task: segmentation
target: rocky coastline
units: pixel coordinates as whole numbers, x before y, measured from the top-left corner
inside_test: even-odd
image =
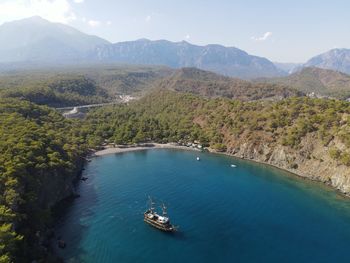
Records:
[[[317,135],[310,133],[302,139],[298,148],[296,149],[273,142],[264,141],[260,142],[245,140],[235,140],[226,143],[227,147],[226,151],[221,152],[208,148],[209,152],[220,153],[273,166],[280,169],[284,170],[306,179],[321,182],[337,190],[348,197],[350,197],[350,167],[339,163],[329,155],[329,149],[335,146],[339,148],[346,147],[339,141],[334,139],[325,146],[317,137]]]
[[[340,164],[329,156],[328,150],[333,146],[342,147],[341,143],[335,140],[330,142],[326,147],[322,142],[316,138],[316,134],[310,134],[301,140],[300,148],[296,149],[278,144],[269,142],[262,142],[258,143],[253,141],[245,140],[241,140],[231,141],[226,143],[227,147],[226,151],[220,151],[210,148],[204,148],[212,153],[223,154],[234,157],[255,162],[269,165],[289,172],[303,178],[321,182],[337,190],[350,198],[350,168],[345,165]],[[167,149],[200,150],[195,148],[181,145],[174,143],[163,144],[155,143],[116,147],[108,147],[93,154],[96,156],[100,156],[108,154],[114,154],[124,152],[151,149]]]

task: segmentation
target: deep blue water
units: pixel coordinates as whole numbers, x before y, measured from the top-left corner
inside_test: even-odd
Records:
[[[58,252],[69,262],[104,263],[120,262],[124,263],[151,262],[236,262],[350,262],[350,201],[342,197],[332,190],[320,184],[303,180],[280,170],[263,165],[212,154],[173,150],[149,150],[98,157],[88,164],[83,174],[90,179],[81,183],[78,190],[81,196],[70,205],[57,226],[57,231],[67,243],[67,248]],[[181,228],[177,234],[167,234],[151,227],[143,222],[143,213],[146,208],[148,194],[168,204],[169,214],[172,222]],[[238,168],[229,167],[233,162]],[[195,161],[199,154],[201,161]]]

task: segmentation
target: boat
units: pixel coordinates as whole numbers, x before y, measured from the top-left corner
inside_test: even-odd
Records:
[[[233,168],[236,168],[237,166],[233,164],[231,164],[232,169]]]
[[[170,220],[167,214],[167,209],[165,205],[163,204],[161,205],[162,211],[162,215],[160,215],[156,212],[155,208],[155,204],[151,198],[149,197],[150,208],[144,212],[144,221],[150,225],[162,231],[167,232],[174,232],[178,229],[176,227],[170,223]]]
[[[195,158],[198,160],[196,161],[200,161],[200,158],[199,157]]]

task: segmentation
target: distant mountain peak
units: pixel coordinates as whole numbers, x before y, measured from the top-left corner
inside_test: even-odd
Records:
[[[36,16],[32,16],[27,18],[22,19],[22,21],[26,21],[24,20],[31,21],[40,21],[51,22],[49,21],[48,20],[41,17],[42,16],[34,15]]]
[[[0,26],[0,63],[13,62],[41,62],[64,61],[75,61],[83,58],[87,55],[88,51],[92,51],[97,46],[105,44],[109,44],[109,42],[101,38],[85,34],[70,26],[58,23],[53,23],[39,16],[35,16],[6,23]]]
[[[348,52],[350,49],[344,48],[333,48],[335,49],[331,49],[331,50],[327,52],[334,53],[340,54],[338,53]]]
[[[33,16],[25,18],[16,20],[9,22],[4,23],[4,25],[7,24],[7,25],[16,24],[29,24],[27,23],[34,24],[32,23],[39,24],[48,24],[53,23],[48,20],[43,18],[40,16]]]
[[[337,48],[328,51],[312,58],[303,65],[306,67],[313,66],[321,68],[334,70],[343,72],[349,74],[350,74],[350,49],[342,48]]]
[[[152,41],[146,38],[141,38],[134,41],[139,42],[149,42]],[[129,41],[127,42],[131,42],[133,41]]]

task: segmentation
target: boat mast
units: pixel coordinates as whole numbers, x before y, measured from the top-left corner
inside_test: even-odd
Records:
[[[162,208],[163,216],[165,216],[166,218],[167,214],[167,209],[165,205],[163,204],[165,203],[162,203],[161,208]]]
[[[155,209],[154,204],[155,206],[155,201],[154,203],[152,199],[149,195],[150,210],[152,213],[153,213]]]

